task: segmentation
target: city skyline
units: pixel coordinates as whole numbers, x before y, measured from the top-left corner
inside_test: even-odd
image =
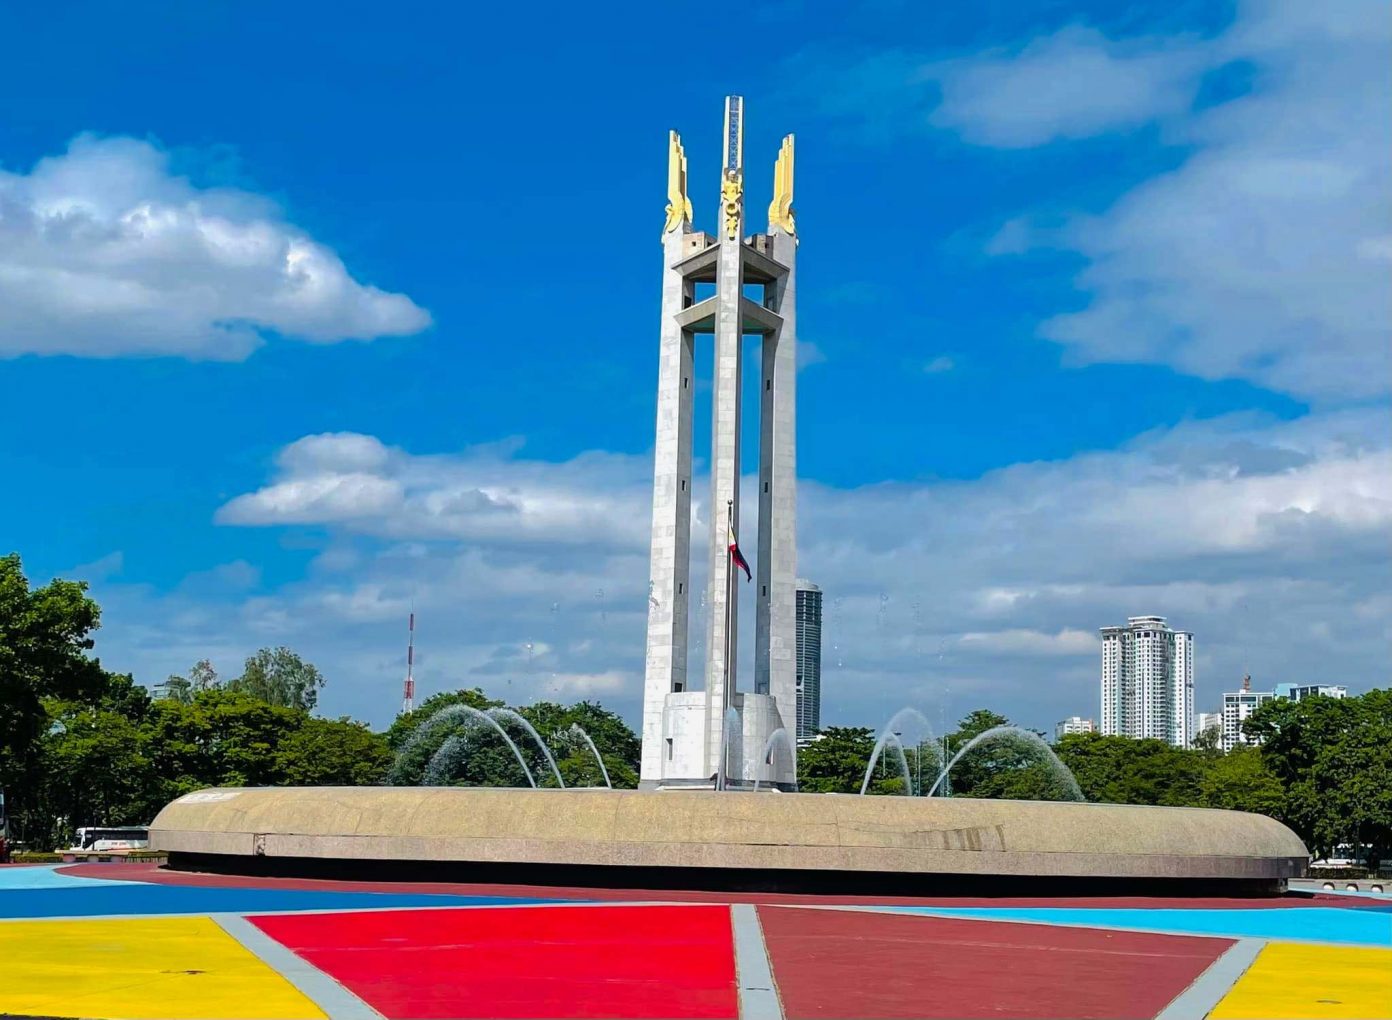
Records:
[[[695,220],[716,217],[721,95],[748,97],[747,151],[773,155],[786,132],[797,134],[800,280],[798,569],[825,589],[822,725],[877,724],[907,703],[946,723],[985,706],[1042,731],[1097,704],[1097,628],[1131,611],[1163,614],[1198,633],[1196,706],[1211,710],[1245,673],[1271,683],[1384,684],[1392,479],[1385,276],[1389,129],[1385,21],[1376,5],[1238,4],[1233,10],[1161,10],[1098,2],[1070,11],[933,9],[906,21],[883,10],[817,20],[759,13],[779,55],[756,62],[721,52],[674,78],[652,42],[684,27],[675,9],[606,35],[600,52],[573,47],[583,11],[532,24],[515,11],[374,16],[310,4],[279,12],[284,32],[209,8],[86,10],[84,49],[41,7],[7,10],[0,29],[28,43],[0,68],[0,201],[8,210],[0,259],[0,422],[9,484],[24,497],[0,505],[0,527],[32,578],[83,577],[105,610],[96,653],[151,686],[207,657],[227,676],[259,646],[291,645],[329,677],[321,709],[385,724],[401,703],[404,621],[415,606],[417,697],[475,684],[513,702],[595,697],[637,723],[644,665],[660,247],[669,130],[686,126]],[[709,447],[710,373],[697,371],[694,445]],[[745,552],[759,532],[757,477],[741,473]],[[709,464],[695,465],[694,528],[710,528]],[[307,37],[335,56],[308,76],[296,42]],[[751,174],[748,202],[762,213],[773,181]],[[737,672],[758,674],[748,641]]]

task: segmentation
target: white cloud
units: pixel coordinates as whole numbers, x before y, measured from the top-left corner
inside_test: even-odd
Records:
[[[1121,450],[1004,468],[972,481],[883,484],[847,490],[804,481],[799,498],[800,572],[825,590],[824,720],[872,725],[908,702],[949,720],[984,705],[1041,728],[1069,715],[1096,712],[1096,628],[1138,613],[1160,613],[1198,634],[1200,707],[1213,708],[1219,693],[1249,671],[1262,683],[1325,678],[1360,690],[1385,680],[1387,573],[1392,564],[1392,444],[1380,412],[1360,410],[1281,423],[1239,417],[1193,422],[1142,437]],[[326,552],[302,580],[256,593],[183,591],[161,598],[110,579],[96,586],[108,615],[99,650],[109,665],[157,679],[206,655],[230,670],[259,645],[288,642],[322,667],[331,680],[324,707],[385,722],[398,699],[407,611],[417,613],[417,675],[422,693],[475,684],[510,700],[594,695],[635,719],[640,695],[647,598],[650,458],[591,453],[557,465],[523,459],[516,446],[419,456],[360,436],[319,436],[286,447],[278,472],[364,474],[400,486],[400,500],[356,506],[351,518],[324,501],[230,503],[253,513],[230,522],[314,524],[326,531]],[[692,606],[692,669],[699,676],[706,613],[699,595]],[[743,599],[742,671],[751,668],[753,599]],[[693,590],[702,591],[705,530],[693,529]],[[510,493],[505,510],[458,495],[484,489]],[[751,497],[742,530],[757,533]],[[292,481],[278,476],[254,497]],[[597,506],[613,524],[594,525]]]
[[[1016,255],[1044,247],[1078,254],[1087,264],[1075,280],[1086,306],[1047,318],[1039,333],[1065,346],[1073,363],[1130,362],[1163,364],[1205,379],[1239,379],[1326,404],[1384,396],[1392,390],[1392,196],[1392,19],[1383,0],[1314,4],[1296,0],[1246,0],[1229,28],[1211,39],[1187,35],[1114,39],[1084,26],[1072,26],[1014,47],[943,60],[898,51],[843,59],[823,53],[805,54],[789,65],[813,64],[839,85],[819,112],[889,135],[937,127],[976,145],[1010,149],[1123,132],[1148,124],[1183,158],[1173,169],[1138,183],[1101,213],[1067,213],[1045,192],[1038,208],[1005,219],[985,247],[989,255]],[[1248,92],[1195,102],[1206,77],[1246,68]],[[1107,163],[1088,168],[1106,181]]]
[[[950,356],[944,355],[940,355],[931,359],[923,365],[923,371],[927,374],[940,374],[952,371],[956,366],[956,361]]]
[[[168,154],[137,139],[78,136],[62,155],[41,159],[28,173],[0,172],[0,356],[30,353],[96,356],[165,355],[224,360],[244,359],[270,331],[316,343],[416,333],[430,324],[430,316],[408,298],[355,281],[335,252],[289,223],[268,199],[236,189],[202,189],[171,173]]]
[[[1096,632],[1066,629],[1053,634],[1024,629],[1007,629],[993,632],[969,632],[961,635],[959,640],[963,646],[976,646],[998,654],[1032,656],[1036,655],[1097,657],[1100,647]]]
[[[1099,216],[1075,216],[1058,230],[1028,238],[1021,217],[1007,222],[990,246],[996,255],[1023,251],[1032,241],[1078,251],[1089,263],[1076,282],[1092,298],[1085,309],[1056,316],[1043,324],[1042,335],[1066,345],[1076,361],[1159,362],[1205,378],[1238,378],[1324,402],[1386,395],[1392,387],[1392,288],[1388,288],[1392,223],[1392,80],[1387,59],[1391,32],[1385,4],[1351,2],[1337,5],[1247,4],[1234,27],[1212,44],[1195,45],[1190,54],[1215,66],[1228,61],[1251,61],[1259,70],[1252,93],[1172,121],[1170,132],[1195,150],[1177,169],[1140,184]],[[1093,39],[1100,52],[1112,44]]]
[[[547,543],[600,544],[637,548],[647,537],[646,503],[652,471],[636,459],[590,452],[561,465],[515,459],[513,445],[477,447],[458,457],[415,457],[384,446],[372,436],[343,433],[305,437],[288,446],[278,457],[278,478],[267,486],[229,501],[218,513],[219,523],[246,525],[340,524],[355,532],[385,538],[486,539],[515,544]]]
[[[1192,103],[1206,59],[1204,44],[1188,40],[1150,39],[1112,41],[1090,27],[1074,26],[1031,41],[1016,52],[999,52],[925,65],[923,79],[938,82],[941,101],[928,119],[933,126],[957,132],[972,143],[1007,148],[1030,147],[1061,139],[1088,137],[1102,132],[1136,127],[1156,118],[1181,112]]]

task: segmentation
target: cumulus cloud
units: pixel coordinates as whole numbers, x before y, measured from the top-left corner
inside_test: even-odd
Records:
[[[278,473],[272,484],[229,501],[218,513],[220,523],[245,525],[338,524],[360,533],[384,538],[489,539],[523,545],[552,542],[636,548],[647,537],[645,500],[651,484],[651,469],[639,459],[589,452],[561,465],[516,459],[513,445],[478,447],[461,456],[417,457],[387,447],[371,436],[341,433],[305,437],[285,448],[277,459]]]
[[[1194,153],[1175,170],[1141,183],[1102,214],[1075,216],[1042,242],[1076,251],[1089,261],[1076,283],[1091,299],[1086,308],[1050,318],[1041,334],[1066,346],[1077,361],[1159,362],[1205,378],[1239,378],[1322,402],[1382,396],[1392,390],[1392,290],[1386,284],[1392,265],[1392,195],[1385,184],[1392,174],[1392,81],[1387,56],[1392,30],[1383,4],[1352,2],[1338,5],[1248,4],[1231,30],[1212,43],[1167,52],[1162,58],[1178,67],[1246,60],[1259,69],[1253,91],[1172,123],[1173,137],[1192,146]],[[1017,218],[1006,224],[991,246],[996,254],[1029,248]],[[1110,44],[1095,37],[1087,44],[1104,54]],[[995,74],[990,59],[977,70]],[[975,130],[990,132],[989,116]],[[974,138],[965,118],[957,126]]]
[[[1247,671],[1264,684],[1290,680],[1336,681],[1360,690],[1385,680],[1392,503],[1392,446],[1379,413],[1358,410],[1279,423],[1240,416],[1188,423],[1141,437],[1119,450],[1001,468],[976,480],[881,484],[846,490],[804,481],[799,500],[800,573],[824,588],[824,721],[873,725],[907,702],[945,720],[986,705],[1035,726],[1097,711],[1097,628],[1143,612],[1163,614],[1198,636],[1198,705],[1206,710]],[[417,674],[422,693],[475,683],[510,701],[594,695],[635,719],[640,698],[647,597],[650,458],[592,453],[558,464],[527,459],[515,444],[429,456],[389,447],[366,435],[309,436],[285,448],[268,487],[228,503],[224,523],[314,525],[326,532],[326,550],[302,580],[250,594],[228,590],[219,603],[187,591],[160,598],[109,579],[96,586],[111,625],[100,634],[105,662],[156,678],[209,654],[233,667],[257,645],[286,641],[306,654],[332,678],[325,707],[386,722],[398,697],[407,611],[417,613]],[[396,485],[399,499],[363,503],[257,498],[309,479],[357,473]],[[691,665],[698,676],[707,611],[699,594],[692,606]],[[752,663],[752,597],[742,600],[742,676]],[[692,588],[702,591],[704,526],[695,526]],[[757,499],[749,498],[743,530],[755,534]]]
[[[1392,290],[1387,285],[1392,263],[1392,113],[1392,22],[1381,0],[1312,4],[1291,0],[1247,0],[1229,28],[1216,36],[1113,38],[1077,25],[1020,44],[943,61],[901,52],[841,59],[815,54],[855,101],[823,104],[822,115],[845,119],[871,118],[876,131],[889,134],[935,127],[976,145],[1010,150],[1159,126],[1159,136],[1183,156],[1175,168],[1138,183],[1102,212],[1067,214],[1046,194],[1039,208],[1007,218],[985,248],[998,257],[1049,248],[1078,254],[1086,263],[1075,282],[1086,306],[1047,317],[1039,334],[1065,346],[1072,362],[1160,363],[1206,379],[1234,378],[1323,403],[1381,397],[1392,391]],[[1250,89],[1198,101],[1205,76],[1247,67]]]
[[[166,355],[225,360],[243,359],[271,332],[315,343],[411,334],[429,326],[430,316],[405,296],[356,281],[333,250],[292,225],[268,199],[241,190],[200,188],[171,172],[168,154],[149,143],[131,138],[79,136],[62,155],[41,159],[28,173],[0,171],[0,356],[29,353],[95,356]]]

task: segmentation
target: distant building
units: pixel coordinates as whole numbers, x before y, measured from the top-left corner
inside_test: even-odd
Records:
[[[819,586],[798,578],[795,585],[796,599],[795,613],[796,635],[796,738],[799,743],[811,741],[820,729],[820,683],[822,604],[822,593]]]
[[[1161,739],[1177,747],[1189,747],[1193,737],[1194,639],[1192,633],[1177,631],[1168,626],[1163,616],[1129,617],[1126,626],[1102,627],[1101,732],[1106,735]]]
[[[1221,731],[1220,746],[1225,752],[1252,742],[1242,731],[1242,724],[1260,705],[1277,698],[1298,701],[1317,696],[1337,698],[1347,698],[1347,687],[1335,685],[1302,685],[1290,683],[1277,684],[1273,691],[1251,691],[1250,686],[1251,677],[1247,675],[1243,681],[1242,690],[1224,693],[1221,717]]]
[[[1196,736],[1209,730],[1222,730],[1222,712],[1220,712],[1201,713],[1197,716],[1196,731]]]
[[[1240,691],[1223,693],[1222,710],[1222,729],[1220,744],[1223,751],[1230,751],[1238,745],[1249,743],[1242,731],[1242,723],[1261,705],[1273,699],[1276,694],[1272,691],[1251,691],[1251,679],[1250,675],[1244,677]]]
[[[1298,702],[1316,696],[1343,699],[1347,697],[1347,688],[1341,685],[1301,685],[1289,683],[1275,685],[1274,693],[1277,698],[1284,698]]]
[[[1097,728],[1095,721],[1077,716],[1073,716],[1056,724],[1055,733],[1055,740],[1061,739],[1064,735],[1095,733]]]

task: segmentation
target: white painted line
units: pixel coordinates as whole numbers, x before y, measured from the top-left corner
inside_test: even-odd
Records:
[[[1154,1020],[1203,1020],[1233,987],[1256,959],[1266,942],[1260,939],[1242,939],[1237,942],[1211,965],[1183,992],[1176,997]]]
[[[755,906],[748,904],[734,904],[731,909],[741,1020],[784,1020],[778,993],[772,974],[766,946]]]
[[[210,918],[242,945],[284,978],[334,1020],[381,1020],[383,1016],[334,979],[267,935],[243,917],[233,914],[212,914]]]

